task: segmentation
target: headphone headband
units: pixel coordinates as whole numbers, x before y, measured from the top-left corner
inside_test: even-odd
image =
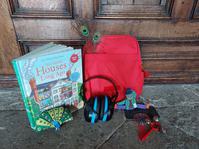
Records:
[[[85,95],[84,93],[83,95],[83,89],[85,88],[85,84],[89,81],[93,79],[102,79],[106,80],[111,83],[114,87],[115,91],[115,95],[110,98],[114,98],[114,101],[112,102],[115,102],[118,96],[118,92],[115,82],[111,79],[107,77],[99,75],[97,75],[95,76],[89,77],[88,79],[84,81],[81,87],[80,94],[83,98],[84,102],[87,102]]]

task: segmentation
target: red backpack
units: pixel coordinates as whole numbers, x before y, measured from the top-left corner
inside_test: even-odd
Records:
[[[137,40],[133,37],[129,35],[106,35],[101,37],[100,41],[95,48],[95,52],[88,52],[88,48],[91,48],[91,43],[87,42],[83,49],[84,51],[84,60],[83,64],[84,68],[84,81],[90,77],[98,75],[99,76],[104,76],[114,81],[118,89],[119,95],[116,101],[122,101],[125,97],[125,93],[127,88],[133,89],[136,93],[138,98],[142,91],[144,80],[144,72],[142,68],[142,64],[139,45]],[[90,96],[95,96],[100,94],[112,96],[115,93],[113,85],[109,81],[101,79],[93,79],[85,84],[86,90],[86,96],[88,100]]]

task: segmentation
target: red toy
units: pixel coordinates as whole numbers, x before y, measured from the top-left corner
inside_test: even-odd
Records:
[[[127,119],[132,119],[137,121],[138,123],[138,136],[141,141],[144,141],[149,136],[152,131],[156,131],[161,132],[162,130],[161,123],[160,125],[159,119],[160,117],[158,113],[154,107],[150,105],[149,108],[136,108],[129,110],[123,110],[125,111],[125,115]],[[143,105],[145,105],[147,107],[144,103]]]
[[[161,130],[161,126],[160,122],[153,121],[155,122],[151,122],[143,124],[139,124],[138,127],[138,136],[141,141],[145,141],[148,136],[149,136],[152,131],[155,131],[160,132]]]

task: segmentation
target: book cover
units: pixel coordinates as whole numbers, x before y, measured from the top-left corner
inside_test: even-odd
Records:
[[[51,53],[46,50],[48,54],[37,54],[32,57],[30,55],[26,58],[20,59],[16,59],[12,61],[13,65],[19,84],[22,94],[23,99],[29,120],[32,128],[37,131],[40,131],[47,128],[53,127],[53,125],[56,121],[55,120],[61,124],[67,121],[72,120],[72,116],[68,110],[62,107],[63,105],[67,106],[72,106],[77,109],[83,108],[83,102],[79,96],[80,88],[82,84],[82,62],[81,49],[73,50],[70,48],[64,47],[61,48],[66,48],[58,51],[60,52],[53,52]],[[53,49],[56,49],[56,46],[53,46]]]

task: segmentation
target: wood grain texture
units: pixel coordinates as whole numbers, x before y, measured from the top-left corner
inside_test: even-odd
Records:
[[[83,18],[87,18],[92,26],[103,35],[106,34],[127,34],[131,33],[139,39],[143,62],[143,66],[153,74],[150,78],[146,79],[146,82],[153,83],[183,83],[190,82],[194,83],[199,82],[199,68],[198,70],[199,62],[199,22],[195,21],[193,22],[185,21],[193,10],[193,3],[188,3],[187,0],[162,0],[161,3],[157,0],[120,0],[122,1],[114,0],[86,0],[86,2],[81,0],[73,0],[70,8],[73,10],[70,16],[78,15]],[[53,14],[48,11],[44,14],[38,14],[33,11],[28,15],[24,12],[18,16],[13,16],[13,20],[17,35],[23,54],[27,53],[36,47],[48,42],[52,41],[63,44],[82,47],[82,44],[79,35],[74,32],[71,28],[72,16],[70,19],[60,14]],[[20,4],[25,8],[26,6],[29,10],[39,8],[40,10],[51,9],[49,6],[57,2],[58,0],[51,3],[47,0],[47,7],[36,7],[33,2],[30,6]],[[62,10],[65,6],[61,7],[57,7],[57,9],[52,9],[53,11]],[[197,16],[196,10],[194,7],[194,17]],[[5,82],[5,78],[1,77],[0,81]],[[12,12],[16,12],[16,10],[12,11],[13,7],[11,6]],[[14,80],[11,76],[9,80]],[[171,18],[171,12],[172,13],[173,21]],[[24,0],[18,0],[20,1],[27,2]]]
[[[192,23],[188,22],[183,22],[173,23],[172,21],[144,20],[136,21],[138,20],[95,20],[94,22],[97,30],[102,34],[128,34],[131,32],[136,36],[140,38],[155,38],[159,39],[170,38],[199,38],[199,22]],[[19,39],[56,39],[81,39],[71,28],[71,20],[58,20],[50,19],[52,20],[44,19],[14,19],[14,22],[17,33]]]
[[[93,19],[93,9],[94,11],[93,6],[93,0],[86,0],[86,2],[82,0],[74,0],[73,3],[74,11],[74,15],[77,15],[82,18],[88,19],[92,20],[90,19]]]
[[[162,73],[155,73],[153,72],[151,77],[145,79],[145,83],[148,84],[148,83],[152,84],[159,83],[164,84],[162,83],[168,84],[168,83],[172,84],[179,83],[198,83],[199,81],[199,73],[193,73],[187,72],[189,73],[181,72],[176,72],[178,73],[173,72],[169,73],[170,72]]]
[[[199,81],[199,41],[194,39],[189,41],[177,40],[164,40],[160,41],[156,40],[139,40],[144,69],[148,70],[152,74],[149,78],[145,79],[145,83],[198,83]],[[34,41],[28,40],[30,41],[20,41],[22,45],[28,48],[33,48],[48,42],[52,42],[53,40],[32,40]],[[7,76],[3,75],[5,76],[0,76],[0,84],[6,85],[5,81],[9,81],[9,87],[18,85],[14,76]],[[54,40],[54,42],[63,44],[68,45],[72,45],[77,47],[83,44],[81,40],[74,41],[62,40]]]
[[[144,40],[139,40],[141,51],[142,58],[143,62],[143,67],[147,70],[153,74],[149,78],[145,79],[145,83],[198,83],[199,81],[199,41],[194,39],[192,40],[158,40],[151,40],[148,39]],[[81,45],[83,45],[81,40],[66,40],[32,40],[20,41],[21,45],[25,48],[30,50],[31,49],[46,43],[54,41],[56,43],[74,46],[74,47],[78,47]],[[0,78],[0,84],[5,87],[10,87],[17,86],[17,82],[14,75],[5,76],[7,75],[2,75]]]
[[[180,40],[178,41],[171,41],[171,40],[167,42],[163,41],[157,42],[141,41],[140,44],[143,63],[143,67],[147,70],[152,74],[149,78],[145,79],[146,84],[147,83],[180,83],[198,83],[199,81],[199,41],[197,40],[189,42],[185,41],[180,42]]]
[[[190,38],[199,38],[199,22],[189,23],[191,22],[181,22],[173,23],[172,21],[144,20],[140,21],[134,20],[97,20],[96,26],[97,25],[96,29],[103,34],[127,34],[131,32],[140,39],[145,38],[154,39],[152,38],[160,39],[179,38],[184,38],[188,40]]]
[[[152,72],[156,72],[161,73],[168,72],[198,72],[199,74],[199,60],[197,59],[193,59],[189,60],[185,59],[186,60],[178,59],[170,59],[172,60],[166,59],[158,59],[160,60],[154,59],[146,59],[148,60],[143,59],[143,64],[144,68]]]
[[[19,40],[24,39],[30,39],[34,40],[39,39],[69,39],[71,40],[76,39],[80,39],[79,35],[73,30],[70,22],[75,20],[63,19],[27,19],[19,18],[15,18],[13,19],[16,31],[17,31],[17,35]]]
[[[178,21],[186,21],[190,19],[191,13],[193,8],[194,2],[194,0],[175,0],[174,2],[172,14],[171,15],[173,20]]]
[[[142,59],[146,61],[149,60],[164,60],[173,61],[177,60],[179,61],[184,60],[182,61],[187,60],[187,62],[193,60],[199,60],[199,39],[198,41],[192,42],[176,42],[178,41],[170,42],[172,41],[166,42],[161,42],[155,41],[157,42],[152,42],[148,43],[144,41],[140,41],[140,46],[142,55]]]
[[[17,45],[15,32],[11,18],[9,12],[7,2],[6,0],[1,0],[0,7],[0,74],[12,74],[13,72],[11,62],[12,59],[19,56],[20,54],[18,45]]]
[[[18,88],[18,83],[15,75],[11,75],[5,74],[4,75],[0,75],[0,88],[5,88],[10,87],[8,88],[16,87],[17,86]]]

